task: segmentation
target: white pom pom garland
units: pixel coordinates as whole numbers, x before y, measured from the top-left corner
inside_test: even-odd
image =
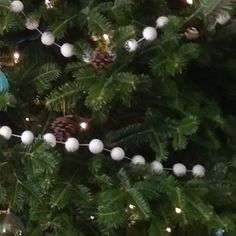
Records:
[[[46,31],[48,32],[44,32],[41,36],[41,40],[42,44],[47,45],[45,46],[49,46],[53,44],[54,44],[55,40],[55,36],[50,32]]]
[[[145,39],[149,41],[154,41],[157,37],[157,30],[153,27],[149,27],[151,26],[144,28],[143,33],[144,40]]]
[[[165,16],[160,16],[156,21],[156,28],[163,28],[167,23],[168,25],[169,19],[169,18]]]
[[[21,140],[23,144],[27,145],[31,145],[33,143],[34,139],[34,135],[31,131],[27,130],[28,131],[24,131],[21,136]]]
[[[123,149],[119,147],[116,147],[112,149],[111,152],[111,158],[116,161],[120,161],[125,158],[125,153]]]
[[[18,0],[15,0],[11,2],[10,5],[10,9],[12,12],[19,13],[23,11],[24,10],[24,6],[22,2]]]
[[[56,141],[56,136],[55,138],[54,134],[50,133],[48,133],[44,135],[43,138],[46,143],[52,147],[55,147],[57,142]]]
[[[197,164],[199,165],[195,165],[192,170],[192,173],[194,177],[200,177],[200,178],[205,176],[205,168],[201,165]]]
[[[0,129],[0,134],[3,138],[4,136],[4,139],[9,140],[11,138],[12,134],[12,129],[11,131],[10,127],[6,126],[2,126]]]
[[[125,156],[125,152],[121,147],[116,147],[111,150],[104,148],[103,142],[99,139],[93,139],[87,144],[80,144],[76,138],[68,138],[66,142],[57,141],[55,136],[51,133],[47,133],[43,135],[43,139],[50,147],[55,147],[57,143],[61,144],[65,144],[65,149],[69,152],[76,152],[80,146],[87,146],[92,154],[98,154],[103,151],[110,152],[111,157],[113,160],[120,161],[124,158],[130,160],[133,165],[145,165],[146,162],[143,156],[139,155],[136,155],[131,159]],[[187,170],[183,164],[179,163],[175,164],[172,169],[170,168],[164,168],[162,164],[158,161],[153,161],[150,165],[151,169],[154,173],[159,174],[166,170],[172,170],[175,175],[179,177],[183,176],[188,172],[192,172],[193,177],[205,177],[205,168],[201,165],[195,165],[191,170]],[[2,126],[0,129],[0,135],[7,140],[13,137],[21,138],[22,143],[25,145],[31,145],[34,140],[34,134],[28,130],[24,131],[21,135],[13,134],[11,128],[7,126]]]
[[[130,52],[132,52],[136,51],[136,50],[138,47],[138,43],[135,39],[131,39],[127,41],[126,41],[125,45],[125,49]]]
[[[89,144],[89,148],[90,152],[94,154],[98,154],[102,152],[104,148],[104,145],[102,141],[98,139],[95,139],[91,140]]]
[[[36,20],[32,18],[27,18],[26,20],[25,27],[29,30],[34,30],[38,28],[39,26],[39,21]]]
[[[68,152],[74,152],[78,150],[79,148],[79,141],[75,138],[71,137],[73,138],[68,138],[66,142],[65,143],[65,147]]]
[[[131,159],[132,164],[137,165],[144,165],[146,161],[145,160],[143,156],[139,155],[135,155],[132,159],[132,161]]]
[[[178,163],[174,165],[173,168],[173,172],[176,176],[180,177],[184,176],[187,172],[187,171],[186,167],[182,164],[180,163]]]
[[[68,43],[64,43],[61,47],[60,49],[61,53],[64,57],[72,57],[74,54],[74,47],[73,45]]]
[[[162,173],[164,168],[163,167],[162,163],[161,163],[158,161],[153,161],[151,164],[151,168],[153,172],[158,174]]]

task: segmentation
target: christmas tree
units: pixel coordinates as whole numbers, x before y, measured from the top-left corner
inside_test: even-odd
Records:
[[[144,1],[124,0],[91,1],[81,0],[52,0],[38,1],[34,0],[14,1],[0,0],[0,66],[0,217],[0,235],[54,236],[156,236],[173,235],[180,236],[235,235],[236,231],[236,123],[235,104],[236,100],[235,39],[236,33],[235,0],[148,0]]]

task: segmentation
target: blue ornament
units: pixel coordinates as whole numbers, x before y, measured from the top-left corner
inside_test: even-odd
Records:
[[[220,228],[218,230],[217,228],[216,235],[217,236],[223,236],[225,232],[225,230]]]
[[[7,78],[5,74],[1,71],[0,72],[0,92],[5,92],[9,91],[9,83]]]

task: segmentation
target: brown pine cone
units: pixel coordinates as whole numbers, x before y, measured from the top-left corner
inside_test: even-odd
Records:
[[[65,141],[70,137],[76,136],[78,133],[78,123],[76,118],[72,117],[63,116],[55,119],[52,123],[52,130],[58,142],[59,141]]]

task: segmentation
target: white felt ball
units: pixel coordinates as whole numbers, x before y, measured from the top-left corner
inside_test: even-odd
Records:
[[[125,153],[123,149],[119,147],[116,147],[112,149],[111,152],[111,158],[114,160],[118,161],[122,160],[125,156]]]
[[[32,18],[27,18],[26,20],[25,27],[29,30],[34,30],[38,28],[39,26],[39,21],[36,20]]]
[[[55,40],[55,36],[50,32],[44,32],[41,37],[41,42],[45,45],[50,46],[50,45],[54,44]]]
[[[205,168],[201,165],[195,165],[192,170],[193,176],[196,177],[204,177],[205,175]]]
[[[169,22],[169,18],[165,16],[160,16],[156,21],[156,27],[158,28],[162,28]]]
[[[74,152],[78,150],[79,148],[79,141],[75,138],[71,137],[73,138],[68,138],[66,142],[65,143],[65,147],[68,152]]]
[[[144,165],[145,164],[145,160],[144,157],[143,157],[140,155],[135,155],[132,159],[132,161],[131,159],[132,164],[137,165]]]
[[[131,40],[126,41],[125,45],[125,49],[130,52],[132,52],[136,51],[136,50],[138,46],[138,42],[134,39],[129,39]]]
[[[12,1],[10,4],[10,10],[16,13],[22,12],[24,8],[24,6],[22,2],[18,0],[14,0],[16,1]]]
[[[0,135],[2,136],[7,140],[9,140],[11,138],[12,134],[12,129],[11,131],[10,127],[6,126],[2,126],[0,129]]]
[[[161,163],[158,161],[153,161],[151,164],[151,168],[153,171],[154,172],[158,174],[162,173],[163,171],[163,167],[162,163]]]
[[[173,166],[173,171],[175,175],[180,177],[185,175],[187,171],[186,167],[182,164],[180,163],[178,163]]]
[[[230,15],[227,13],[222,13],[224,14],[219,14],[216,20],[218,24],[219,23],[221,25],[223,25],[227,23],[230,19]]]
[[[55,147],[56,145],[56,136],[55,138],[54,134],[50,133],[48,133],[44,135],[43,138],[46,143],[52,147]]]
[[[89,148],[90,152],[94,154],[98,154],[102,152],[104,148],[104,145],[102,141],[98,139],[95,139],[91,140],[89,144]]]
[[[74,47],[73,45],[68,43],[65,43],[61,46],[60,51],[61,49],[61,54],[65,57],[72,57],[74,54]]]
[[[30,131],[26,130],[28,131],[24,131],[21,136],[21,140],[23,144],[27,145],[31,145],[33,143],[34,139],[34,134]]]
[[[157,37],[157,30],[153,27],[146,27],[143,31],[143,36],[146,40],[151,41],[155,40]]]

